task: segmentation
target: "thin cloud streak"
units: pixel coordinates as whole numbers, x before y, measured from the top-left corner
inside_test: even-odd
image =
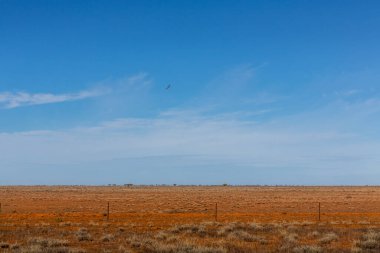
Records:
[[[145,88],[150,85],[152,81],[148,77],[147,73],[139,73],[128,77],[116,79],[108,79],[97,83],[94,88],[71,93],[56,94],[50,93],[41,93],[19,92],[0,92],[0,108],[5,109],[13,109],[19,107],[48,104],[59,103],[88,99],[89,98],[99,97],[111,94],[117,94],[129,92],[135,92]]]
[[[6,92],[0,93],[0,105],[5,109],[11,109],[19,107],[45,104],[60,103],[70,101],[80,100],[103,95],[105,91],[99,90],[86,90],[76,93],[62,94],[42,93],[38,93],[16,92],[17,93]]]

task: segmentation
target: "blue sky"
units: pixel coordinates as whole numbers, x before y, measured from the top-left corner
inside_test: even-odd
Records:
[[[0,184],[106,184],[110,183],[173,184],[377,184],[380,173],[380,37],[380,3],[376,1],[109,1],[22,1],[0,0],[0,173]]]

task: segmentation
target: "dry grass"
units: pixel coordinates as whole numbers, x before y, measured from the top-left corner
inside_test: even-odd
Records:
[[[352,250],[352,252],[358,252],[356,253],[365,252],[380,252],[380,232],[376,232],[372,230],[371,230],[366,233],[362,235],[360,239],[355,241]]]
[[[92,239],[90,234],[89,234],[87,229],[85,228],[80,228],[77,232],[76,234],[78,241],[91,241]]]
[[[56,253],[85,252],[84,250],[78,250],[78,248],[87,248],[86,252],[99,252],[94,245],[102,245],[102,252],[130,252],[173,253],[179,252],[190,253],[207,253],[230,252],[234,253],[262,252],[305,253],[340,252],[380,252],[380,229],[363,230],[362,228],[351,229],[349,235],[346,228],[333,227],[327,223],[323,225],[318,224],[300,225],[282,223],[274,224],[268,224],[234,222],[230,223],[213,223],[183,224],[155,231],[118,232],[118,227],[102,226],[88,228],[82,227],[76,230],[63,230],[71,227],[56,226],[61,230],[56,232],[52,230],[47,233],[59,235],[65,239],[48,237],[34,237],[24,240],[24,243],[0,242],[0,249],[5,252]],[[349,240],[353,240],[349,249],[342,247]],[[114,231],[114,233],[101,233],[104,229],[108,231]],[[99,240],[93,241],[90,232]],[[29,230],[27,234],[33,234],[33,230]],[[19,230],[16,235],[21,235]],[[34,225],[32,229],[38,229]],[[356,236],[351,237],[352,233]]]
[[[338,236],[333,232],[329,232],[319,239],[319,243],[323,244],[327,244],[338,240]]]
[[[304,246],[298,246],[293,249],[293,253],[322,253],[324,251],[321,247],[313,245],[308,245]]]
[[[3,211],[0,215],[0,252],[30,253],[111,252],[129,253],[158,252],[179,252],[194,253],[211,252],[246,253],[250,252],[277,253],[380,252],[380,187],[327,187],[155,187],[77,187],[0,187],[0,198],[2,202]],[[316,205],[318,201],[322,202],[322,222],[317,222]],[[108,200],[111,200],[111,214],[109,222],[103,215]],[[218,222],[213,221],[215,201],[219,206]]]
[[[103,242],[109,242],[113,240],[114,238],[114,236],[110,234],[105,234],[107,235],[103,235],[100,240]]]
[[[23,253],[86,253],[86,251],[81,249],[69,247],[69,243],[65,240],[37,237],[39,238],[33,238],[29,239],[27,243],[24,245],[3,243],[1,248],[4,252]]]

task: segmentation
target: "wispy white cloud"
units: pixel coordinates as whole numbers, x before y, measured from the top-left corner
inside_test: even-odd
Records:
[[[60,174],[60,178],[73,177],[63,181],[54,181],[56,177],[50,178],[44,175],[42,182],[39,178],[26,183],[107,183],[106,178],[122,184],[124,179],[134,183],[275,183],[285,184],[296,183],[337,184],[342,183],[351,184],[370,183],[380,176],[377,168],[380,161],[380,136],[378,136],[380,104],[378,98],[343,99],[342,97],[358,95],[356,91],[352,90],[328,100],[322,105],[308,109],[276,114],[290,99],[268,93],[250,90],[255,72],[251,67],[244,67],[230,73],[214,82],[205,93],[200,95],[202,102],[160,109],[145,117],[123,117],[84,127],[55,131],[41,131],[6,133],[0,133],[0,168],[5,168],[1,183],[5,183],[7,178],[19,183],[18,174],[22,171],[30,176],[29,169],[36,175]],[[111,94],[96,100],[100,108],[136,108],[140,101],[147,103],[152,82],[146,74],[142,73],[128,78],[116,80],[107,80],[98,85]],[[87,96],[80,93],[70,94],[72,100],[77,97]],[[114,118],[128,113],[118,113]],[[241,93],[248,94],[241,99]]]
[[[149,77],[148,73],[144,72],[140,72],[133,75],[123,77],[119,78],[108,78],[104,80],[97,82],[95,86],[100,87],[109,91],[116,92],[127,92],[145,89],[150,86],[153,82]]]
[[[119,94],[127,92],[132,93],[144,89],[152,83],[147,74],[145,73],[138,73],[138,74],[123,78],[113,79],[107,79],[97,83],[94,88],[71,93],[56,94],[52,93],[32,93],[24,91],[20,92],[0,92],[0,108],[6,109],[10,109],[27,106],[47,104],[60,103],[71,101],[81,100],[89,98],[98,97],[111,94]]]
[[[356,89],[351,89],[350,90],[340,91],[342,92],[337,92],[335,93],[339,96],[348,97],[354,96],[361,93],[363,91]]]
[[[180,107],[172,108],[160,114],[173,115],[186,111],[188,115],[196,113],[201,114],[214,115],[218,114],[218,118],[221,114],[230,115],[239,115],[242,117],[247,117],[261,115],[267,115],[279,110],[277,103],[285,100],[285,96],[266,91],[259,84],[256,79],[257,73],[264,66],[241,65],[228,70],[216,77],[212,79],[201,89],[197,95],[188,100],[183,102]]]
[[[10,109],[18,107],[36,105],[46,104],[59,103],[70,101],[80,100],[93,97],[96,97],[104,94],[103,90],[93,89],[95,90],[88,90],[82,91],[75,93],[57,94],[47,93],[39,93],[17,92],[6,92],[0,93],[0,104],[3,108]]]
[[[254,79],[256,75],[257,68],[250,65],[244,65],[231,69],[228,71],[210,81],[205,87],[202,95],[202,99],[208,102],[219,103],[224,103],[234,101],[236,104],[236,97],[242,99],[241,95],[243,95],[248,92],[251,92],[251,89],[254,85]]]
[[[232,183],[297,183],[297,177],[303,176],[302,183],[328,183],[324,177],[335,178],[335,183],[363,183],[371,175],[376,174],[380,153],[380,145],[377,139],[370,139],[362,133],[341,126],[350,121],[353,114],[358,115],[366,112],[367,105],[364,101],[363,108],[359,106],[347,108],[339,104],[331,105],[328,115],[322,110],[313,114],[293,116],[269,122],[257,122],[253,119],[246,120],[238,114],[224,114],[208,116],[196,111],[182,111],[178,110],[174,113],[163,113],[151,118],[123,118],[104,122],[95,126],[56,131],[42,131],[7,133],[0,134],[0,153],[2,157],[0,164],[5,169],[7,164],[12,164],[12,170],[30,168],[36,171],[43,167],[56,173],[60,168],[77,173],[89,170],[90,174],[104,172],[117,173],[119,179],[126,178],[135,182],[150,183],[180,182],[185,183],[220,183],[222,179]],[[199,172],[208,167],[207,173],[214,171],[223,173],[200,179]],[[103,176],[98,175],[95,182],[82,176],[82,183],[106,183]],[[172,181],[167,181],[165,177],[160,177],[163,170],[168,175],[177,175]],[[355,175],[359,170],[362,176],[362,181],[356,181]],[[337,178],[340,174],[350,178]],[[336,125],[332,120],[342,123]],[[313,122],[309,123],[311,115]],[[19,157],[23,158],[20,163]]]

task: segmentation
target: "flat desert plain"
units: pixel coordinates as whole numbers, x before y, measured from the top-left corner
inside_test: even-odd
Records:
[[[260,186],[2,186],[0,190],[1,211],[0,216],[0,252],[7,252],[174,252],[295,252],[380,252],[380,187],[306,187]]]

